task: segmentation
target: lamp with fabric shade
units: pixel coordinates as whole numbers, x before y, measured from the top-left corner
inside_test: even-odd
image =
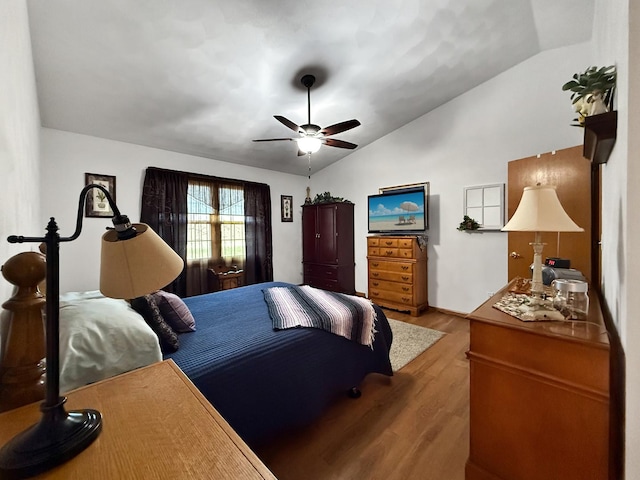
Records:
[[[170,247],[146,224],[132,224],[137,233],[135,237],[124,241],[118,239],[118,233],[114,230],[107,231],[102,238],[100,282],[100,291],[106,296],[113,298],[132,299],[157,290],[172,282],[180,273],[185,265],[182,258]]]
[[[14,437],[0,449],[0,478],[23,478],[44,472],[76,456],[89,446],[100,434],[102,427],[102,418],[99,411],[91,409],[68,411],[63,407],[67,397],[60,397],[59,379],[59,243],[73,241],[81,234],[83,207],[88,191],[96,187],[104,193],[114,214],[113,219],[114,229],[108,231],[102,239],[100,289],[104,295],[115,298],[134,298],[157,290],[166,286],[180,274],[184,266],[182,258],[174,251],[146,224],[132,225],[126,215],[121,215],[108,190],[101,185],[89,184],[80,193],[75,233],[69,237],[59,237],[58,226],[53,216],[48,223],[45,237],[8,236],[9,243],[44,242],[46,246],[46,363],[45,398],[40,407],[42,414],[40,421]]]
[[[541,240],[541,232],[581,232],[585,231],[571,219],[562,206],[559,200],[554,186],[547,185],[525,186],[519,205],[508,223],[503,227],[501,231],[526,232],[535,232],[534,242],[530,243],[534,251],[533,272],[532,276],[531,293],[534,298],[541,298],[543,294],[542,267],[542,251],[544,245]]]

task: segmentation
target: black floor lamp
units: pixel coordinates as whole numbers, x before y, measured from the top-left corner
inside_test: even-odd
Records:
[[[127,216],[120,214],[108,191],[102,185],[92,184],[86,186],[80,193],[76,229],[71,237],[60,237],[56,221],[52,216],[46,228],[47,234],[43,237],[8,236],[9,243],[37,242],[46,244],[47,266],[46,289],[46,390],[45,399],[41,406],[42,415],[40,421],[16,436],[0,449],[0,478],[23,478],[44,472],[70,459],[88,447],[98,436],[102,427],[102,417],[98,411],[90,409],[75,411],[66,411],[64,404],[67,399],[59,394],[59,243],[75,240],[80,234],[82,227],[83,208],[87,193],[94,188],[100,189],[105,195],[114,214],[112,220],[115,228],[107,231],[102,237],[101,258],[100,289],[103,294],[110,297],[131,299],[162,288],[178,277],[184,266],[184,261],[146,224],[131,224]]]

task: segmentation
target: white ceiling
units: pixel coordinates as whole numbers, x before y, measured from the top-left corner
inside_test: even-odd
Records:
[[[307,123],[306,91],[299,81],[304,73],[314,73],[318,79],[311,91],[311,122],[323,127],[356,117],[363,125],[333,137],[364,146],[545,49],[587,41],[591,38],[594,0],[347,0],[332,3],[304,0],[28,0],[38,95],[43,126],[300,175],[307,175],[307,158],[298,156],[294,142],[253,143],[252,139],[291,136],[292,132],[272,117],[278,113],[298,124]],[[353,151],[325,146],[311,158],[314,173]]]

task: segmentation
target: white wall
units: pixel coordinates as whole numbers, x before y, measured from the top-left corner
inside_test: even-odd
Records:
[[[120,142],[50,129],[42,129],[41,139],[42,161],[42,221],[46,223],[50,216],[54,216],[60,228],[60,235],[64,237],[71,235],[75,228],[79,194],[84,185],[86,173],[116,175],[116,202],[122,213],[128,215],[133,222],[139,221],[142,183],[145,169],[150,166],[265,183],[270,185],[272,202],[273,248],[274,279],[298,283],[302,281],[301,255],[301,208],[296,209],[293,222],[280,222],[280,194],[293,195],[295,206],[304,204],[307,181],[305,177],[289,175],[256,168],[245,167],[218,161]],[[84,218],[82,234],[76,241],[62,244],[60,250],[61,280],[60,292],[92,290],[98,289],[99,277],[100,238],[106,227],[112,225],[108,218]]]
[[[626,470],[628,479],[640,478],[640,323],[637,316],[640,311],[640,297],[637,293],[640,282],[640,225],[638,211],[640,204],[640,166],[639,162],[640,156],[640,97],[640,55],[640,3],[630,2],[629,8],[628,97],[627,109],[628,127],[628,144],[627,169],[625,179],[627,187],[626,213],[624,217],[627,231],[627,243],[629,247],[626,251],[625,293],[626,309],[621,322],[626,356],[626,383],[627,387],[626,403],[627,407],[626,416]]]
[[[640,348],[640,326],[637,313],[640,308],[640,298],[637,293],[640,277],[640,229],[638,221],[640,167],[637,162],[640,155],[640,113],[637,107],[640,103],[640,11],[638,3],[627,0],[596,0],[594,39],[595,63],[599,65],[615,64],[618,72],[617,95],[618,125],[616,143],[608,163],[602,167],[603,186],[602,193],[603,212],[602,229],[602,287],[606,302],[618,327],[626,358],[626,375],[625,478],[632,479],[640,478]]]
[[[8,244],[6,237],[13,234],[30,236],[44,234],[44,227],[40,224],[39,205],[39,117],[31,50],[26,3],[22,0],[0,1],[0,180],[0,265],[17,253],[38,248],[33,244]],[[4,278],[0,278],[0,303],[12,296],[13,288]]]
[[[467,314],[487,298],[487,294],[501,288],[507,282],[507,234],[500,232],[468,234],[456,230],[463,217],[463,187],[507,181],[507,161],[582,144],[582,130],[570,126],[574,117],[568,93],[561,90],[562,85],[575,73],[591,64],[591,47],[588,43],[541,53],[362,149],[312,176],[312,192],[330,191],[333,195],[347,198],[355,202],[356,242],[356,290],[367,292],[366,238],[367,234],[366,197],[382,187],[429,181],[431,193],[429,211],[429,301],[432,306]]]

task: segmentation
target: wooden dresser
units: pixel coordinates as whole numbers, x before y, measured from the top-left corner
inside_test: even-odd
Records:
[[[609,473],[609,342],[596,294],[591,296],[588,322],[523,322],[494,308],[493,304],[502,297],[504,290],[488,300],[468,316],[470,323],[470,451],[466,469],[466,480],[539,480],[543,479],[582,480],[614,480]]]
[[[426,246],[420,246],[417,236],[368,236],[367,241],[368,279],[368,295],[371,300],[381,306],[402,311],[409,311],[411,315],[416,316],[428,306],[427,257]]]
[[[67,409],[95,408],[103,415],[103,429],[95,442],[77,456],[50,471],[32,478],[71,480],[116,479],[276,479],[273,475],[196,388],[172,360],[167,360],[75,390],[68,394]],[[40,419],[39,404],[35,403],[0,414],[0,445],[3,445],[18,433]]]

